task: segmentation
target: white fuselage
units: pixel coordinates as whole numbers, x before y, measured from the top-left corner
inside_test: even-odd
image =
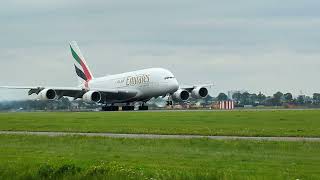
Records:
[[[179,85],[176,79],[173,74],[169,71],[165,69],[159,68],[149,68],[151,69],[146,69],[107,76],[93,79],[87,83],[90,89],[99,89],[101,90],[106,89],[133,90],[139,93],[131,100],[138,100],[142,101],[144,100],[148,100],[154,97],[163,96],[174,93],[179,89]]]

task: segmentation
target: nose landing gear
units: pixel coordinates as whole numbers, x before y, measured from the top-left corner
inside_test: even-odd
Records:
[[[167,101],[167,106],[172,106],[173,105],[173,101]]]
[[[172,95],[169,95],[168,98],[167,102],[167,106],[173,106],[173,104]]]
[[[102,111],[119,111],[119,106],[113,106],[115,105],[108,106],[106,105],[102,107]]]

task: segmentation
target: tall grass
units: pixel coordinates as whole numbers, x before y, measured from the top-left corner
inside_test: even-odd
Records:
[[[83,137],[77,136],[55,137],[11,135],[0,135],[0,179],[43,179],[150,179],[271,179],[311,179],[320,176],[320,143],[314,142],[277,142],[255,141],[228,141],[204,139],[190,139],[186,140],[168,139],[117,139],[98,137]]]

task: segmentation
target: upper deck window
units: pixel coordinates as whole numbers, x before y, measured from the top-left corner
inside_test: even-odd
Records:
[[[174,79],[176,77],[166,77],[164,78],[165,80],[170,79]]]

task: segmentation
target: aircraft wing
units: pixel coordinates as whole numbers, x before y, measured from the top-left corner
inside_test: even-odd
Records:
[[[191,85],[181,86],[180,89],[182,89],[186,90],[190,92],[194,89],[200,87],[206,87],[210,88],[214,86],[214,84],[210,83],[212,84],[205,84]]]
[[[42,90],[46,89],[50,89],[54,90],[57,94],[58,97],[69,96],[67,97],[72,97],[76,99],[78,98],[82,98],[82,97],[88,90],[83,89],[79,87],[41,87],[21,86],[0,86],[0,88],[11,89],[22,89],[29,90],[28,95],[37,94],[39,94]],[[96,91],[100,92],[103,99],[110,100],[124,100],[129,99],[135,97],[138,93],[138,92],[134,90],[118,89],[89,89],[92,91]]]
[[[28,95],[37,94],[38,94],[43,90],[47,88],[47,89],[51,89],[55,90],[55,91],[59,97],[67,96],[77,98],[82,97],[82,95],[86,92],[80,88],[74,87],[44,87],[38,86],[40,87],[30,86],[0,86],[0,88],[11,89],[19,89],[24,90],[22,89],[29,90]]]

